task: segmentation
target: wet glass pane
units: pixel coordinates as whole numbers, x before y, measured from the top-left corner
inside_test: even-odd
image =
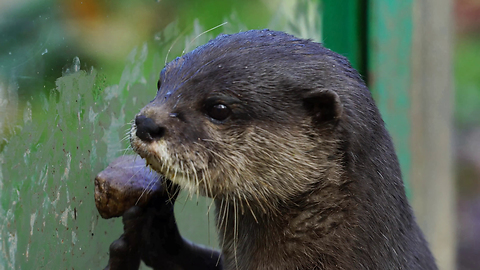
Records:
[[[203,1],[114,1],[41,1],[0,1],[0,236],[0,269],[99,269],[107,264],[109,244],[122,234],[121,218],[102,220],[94,204],[94,176],[118,156],[131,153],[127,134],[135,114],[155,96],[158,73],[166,63],[221,33],[232,33],[247,29],[270,28],[320,40],[320,23],[316,1],[271,1],[249,0],[239,2]],[[211,200],[199,197],[188,198],[183,195],[176,203],[176,215],[182,234],[194,242],[217,247],[212,209],[207,215]]]

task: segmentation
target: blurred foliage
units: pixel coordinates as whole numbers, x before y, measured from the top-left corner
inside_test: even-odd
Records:
[[[480,125],[480,35],[476,35],[458,36],[454,53],[454,66],[455,88],[455,119],[458,126],[461,127],[466,128],[473,125],[478,126]]]
[[[191,0],[177,1],[173,0],[153,1],[128,1],[86,0],[82,1],[70,0],[48,0],[44,1],[22,0],[20,1],[8,1],[0,3],[0,74],[0,80],[15,80],[18,85],[19,99],[24,101],[42,92],[47,93],[54,88],[55,79],[61,76],[62,68],[75,57],[79,57],[85,67],[94,66],[107,76],[107,83],[116,83],[120,77],[125,57],[132,48],[146,42],[162,46],[170,46],[175,36],[160,40],[156,34],[175,21],[179,30],[191,31],[195,20],[200,20],[206,29],[221,24],[234,13],[238,21],[245,21],[245,29],[265,27],[271,19],[272,9],[268,7],[264,1],[255,0],[235,1],[199,1]],[[212,33],[219,34],[221,29]]]

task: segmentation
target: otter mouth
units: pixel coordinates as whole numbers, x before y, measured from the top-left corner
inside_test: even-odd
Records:
[[[160,140],[149,142],[145,142],[140,139],[132,132],[131,143],[132,147],[135,152],[146,161],[146,165],[169,180],[186,190],[191,194],[200,193],[204,195],[199,186],[205,181],[202,177],[202,170],[195,170],[192,164],[185,164],[179,160],[173,158],[168,148],[165,140]],[[191,169],[189,171],[185,169]]]

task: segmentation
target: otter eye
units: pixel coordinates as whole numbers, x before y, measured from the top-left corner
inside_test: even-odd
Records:
[[[223,104],[219,103],[215,104],[214,104],[207,109],[207,115],[213,119],[220,121],[222,121],[226,119],[231,115],[231,111],[230,108]]]

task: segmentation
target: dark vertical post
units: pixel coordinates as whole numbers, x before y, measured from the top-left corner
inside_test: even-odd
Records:
[[[367,1],[351,0],[323,0],[322,5],[323,27],[322,31],[324,45],[334,51],[347,57],[354,68],[358,70],[362,75],[364,80],[369,79],[366,77],[367,71]]]
[[[360,72],[370,88],[393,139],[400,162],[408,195],[410,196],[409,180],[411,164],[410,143],[410,119],[409,115],[410,103],[409,91],[411,81],[410,74],[411,64],[412,24],[413,0],[366,0],[322,0],[323,31],[322,35],[325,46],[347,57],[355,68]]]

